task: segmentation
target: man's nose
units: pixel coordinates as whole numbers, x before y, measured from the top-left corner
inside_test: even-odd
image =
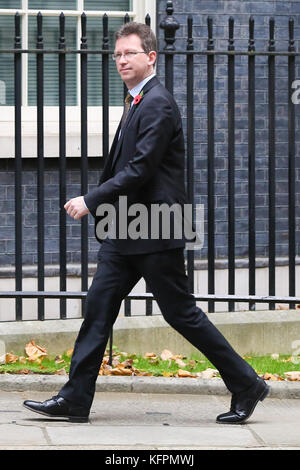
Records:
[[[122,64],[127,63],[127,59],[124,54],[122,54],[119,60],[119,63]]]

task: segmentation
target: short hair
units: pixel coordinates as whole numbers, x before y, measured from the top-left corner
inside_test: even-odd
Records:
[[[137,35],[141,40],[141,44],[143,49],[147,54],[151,51],[157,51],[157,45],[156,36],[148,25],[142,23],[132,22],[124,23],[121,28],[115,33],[115,39],[117,40],[132,34]]]

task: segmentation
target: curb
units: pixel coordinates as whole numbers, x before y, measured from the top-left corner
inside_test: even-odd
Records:
[[[143,377],[139,376],[122,377],[108,376],[102,376],[97,379],[96,386],[96,392],[142,393],[179,394],[220,395],[231,395],[221,378],[208,379],[194,378]],[[67,380],[67,376],[47,375],[39,375],[21,376],[14,374],[0,374],[0,391],[33,391],[50,392],[59,391]],[[294,399],[300,398],[300,382],[282,381],[283,382],[270,381],[266,381],[271,389],[269,394],[269,398]]]

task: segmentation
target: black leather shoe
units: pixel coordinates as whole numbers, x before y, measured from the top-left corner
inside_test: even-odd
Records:
[[[264,400],[270,391],[270,387],[266,384],[264,380],[257,376],[257,379],[253,386],[244,391],[237,393],[233,394],[232,397],[230,411],[226,413],[220,414],[216,419],[216,423],[229,424],[240,424],[245,422],[252,414],[258,402]]]
[[[70,422],[83,423],[88,422],[89,414],[86,409],[80,406],[73,404],[66,400],[61,396],[57,395],[48,400],[41,402],[34,401],[28,400],[24,401],[23,406],[28,409],[37,413],[39,413],[49,417],[56,418],[68,418]]]

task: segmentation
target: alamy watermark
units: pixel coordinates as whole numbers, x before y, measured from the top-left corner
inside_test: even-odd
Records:
[[[186,249],[193,250],[202,248],[204,243],[204,204],[195,204],[195,215],[193,219],[193,208],[192,204],[183,204],[175,203],[171,205],[164,203],[152,203],[147,206],[141,203],[135,203],[128,206],[127,196],[119,196],[118,212],[113,204],[108,203],[100,204],[97,209],[96,214],[101,219],[97,222],[96,229],[96,233],[99,238],[103,240],[108,237],[112,239],[151,240],[156,240],[160,239],[167,240],[177,240],[185,238],[186,242]]]
[[[296,89],[292,94],[291,101],[292,99],[293,104],[300,104],[300,80],[295,80],[292,82],[292,86],[293,90],[294,88]]]

